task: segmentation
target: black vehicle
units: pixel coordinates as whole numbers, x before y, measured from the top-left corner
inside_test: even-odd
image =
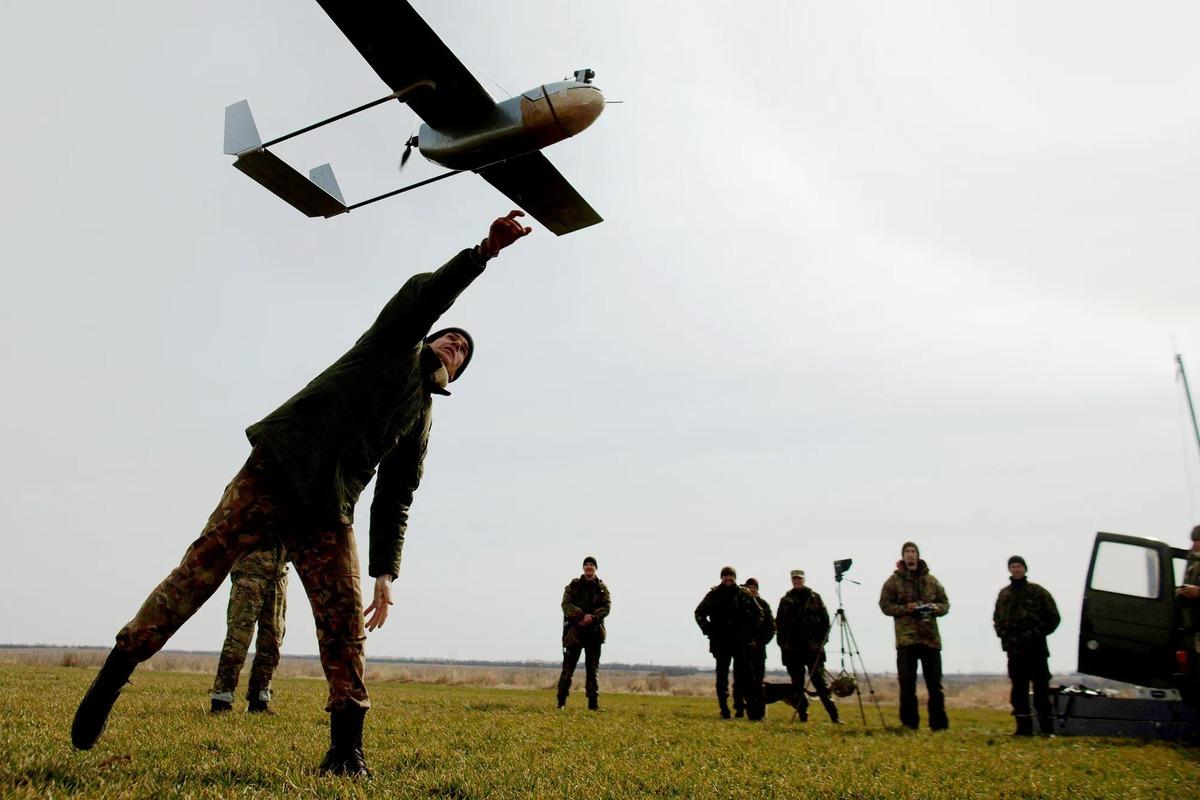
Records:
[[[1066,690],[1055,695],[1056,731],[1063,734],[1136,736],[1200,741],[1200,688],[1197,684],[1196,653],[1183,634],[1175,590],[1181,583],[1188,551],[1151,539],[1104,532],[1096,534],[1083,598],[1077,668],[1082,673],[1143,686],[1135,700]]]

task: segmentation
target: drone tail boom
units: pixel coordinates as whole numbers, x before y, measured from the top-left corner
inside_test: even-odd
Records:
[[[312,170],[307,178],[263,146],[247,102],[243,100],[226,108],[225,119],[224,151],[228,154],[237,156],[233,166],[309,217],[332,217],[346,212],[347,208],[330,165],[326,164]]]

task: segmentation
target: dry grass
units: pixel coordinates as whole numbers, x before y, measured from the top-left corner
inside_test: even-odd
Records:
[[[550,666],[488,666],[369,662],[366,675],[368,685],[389,683],[515,689],[552,689],[557,682],[558,669]],[[689,697],[711,697],[714,693],[712,673],[680,675],[607,669],[601,664],[601,691],[607,693]],[[1008,709],[1008,680],[1001,676],[948,676],[945,683],[948,706],[952,708]],[[99,648],[42,648],[0,648],[0,664],[97,668],[108,652]],[[218,662],[215,654],[163,651],[142,666],[143,670],[178,673],[214,673]],[[277,672],[279,678],[323,678],[319,662],[314,658],[284,656]],[[895,675],[873,675],[872,680],[878,701],[890,705],[899,702]],[[786,675],[768,675],[769,682],[787,682]],[[867,702],[871,700],[865,682],[860,684]],[[924,703],[924,688],[919,686],[919,693]]]

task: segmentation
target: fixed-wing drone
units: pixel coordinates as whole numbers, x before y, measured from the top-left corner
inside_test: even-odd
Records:
[[[591,82],[595,72],[589,69],[575,71],[573,79],[548,83],[497,103],[409,4],[403,0],[318,0],[319,4],[391,90],[391,94],[263,144],[246,100],[226,107],[224,153],[236,156],[235,167],[308,216],[331,217],[465,171],[477,173],[558,236],[601,222],[601,218],[539,150],[587,129],[605,108],[604,96]],[[391,100],[403,101],[424,121],[416,135],[407,141],[402,164],[415,146],[427,159],[452,171],[363,201],[346,204],[329,163],[312,169],[307,178],[267,149],[273,145]]]

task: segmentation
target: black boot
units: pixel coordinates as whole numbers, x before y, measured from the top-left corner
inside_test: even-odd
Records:
[[[1051,736],[1055,734],[1054,725],[1054,716],[1040,716],[1038,717],[1041,736]]]
[[[598,712],[601,711],[598,704],[598,696],[590,696],[587,703],[589,711],[594,711]]]
[[[719,697],[718,699],[720,711],[720,715],[722,719],[730,719],[731,715],[727,700],[725,697]]]
[[[557,695],[557,710],[564,710],[566,706],[567,699],[567,695],[561,693]]]
[[[71,734],[74,747],[83,750],[92,749],[104,731],[108,717],[123,687],[128,681],[138,662],[131,657],[114,648],[110,653],[80,704],[74,717]]]
[[[1016,715],[1016,729],[1013,734],[1015,736],[1033,736],[1033,720],[1031,715]]]
[[[270,707],[268,702],[257,697],[248,698],[247,713],[253,713],[271,715],[275,715],[275,713]]]
[[[213,698],[211,700],[210,714],[220,714],[226,712],[231,712],[233,707],[231,702],[219,699]]]
[[[329,774],[353,777],[370,777],[370,772],[366,765],[362,742],[363,725],[366,709],[358,707],[332,710],[330,717],[331,745],[319,767],[320,774]]]
[[[830,718],[832,724],[842,724],[840,720],[838,710],[836,705],[832,700],[827,698],[821,701]]]

